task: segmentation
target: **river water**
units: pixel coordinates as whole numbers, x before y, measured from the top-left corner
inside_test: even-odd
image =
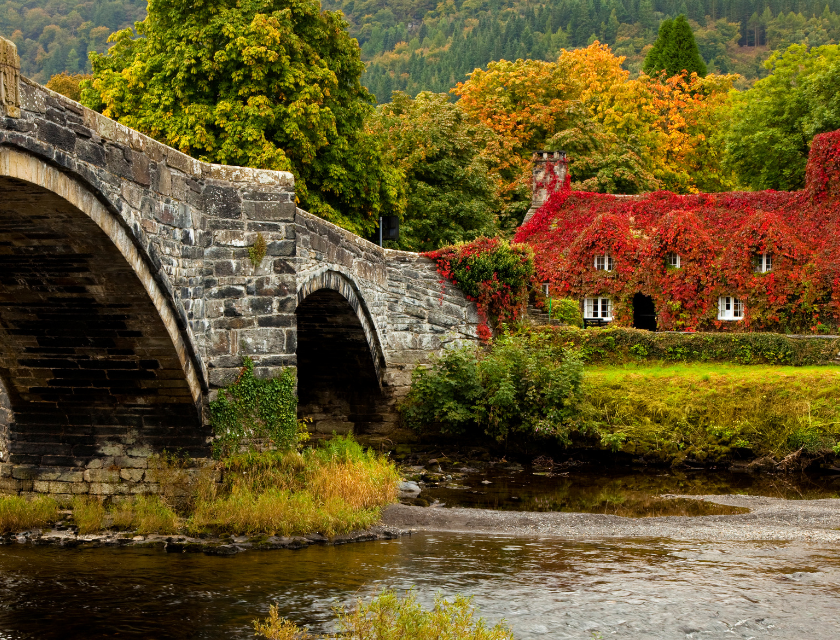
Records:
[[[402,539],[288,551],[248,552],[226,558],[189,554],[169,555],[159,550],[115,549],[75,550],[17,545],[0,546],[0,639],[149,638],[254,638],[250,621],[266,615],[269,604],[277,603],[282,614],[319,632],[330,628],[331,607],[366,598],[385,587],[399,589],[416,588],[420,601],[430,603],[435,593],[472,595],[483,616],[491,623],[505,617],[519,639],[550,638],[591,640],[595,638],[840,638],[840,550],[798,544],[679,542],[661,539],[593,540],[523,539],[455,534],[417,534]]]

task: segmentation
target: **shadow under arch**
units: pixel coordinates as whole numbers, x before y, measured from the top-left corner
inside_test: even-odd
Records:
[[[346,275],[335,271],[327,270],[313,277],[298,290],[296,314],[297,324],[297,357],[299,416],[313,418],[316,431],[328,434],[332,432],[344,433],[352,427],[356,433],[366,433],[372,424],[381,421],[381,405],[383,401],[382,378],[385,362],[379,337],[368,310],[354,284]]]
[[[9,458],[14,463],[48,466],[82,466],[93,457],[129,455],[146,447],[180,449],[200,456],[206,448],[200,413],[203,383],[169,298],[156,280],[146,260],[122,222],[85,185],[34,156],[6,148],[0,150],[0,328],[0,372],[10,399]]]

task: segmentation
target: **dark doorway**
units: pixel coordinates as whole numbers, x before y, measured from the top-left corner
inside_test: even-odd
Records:
[[[358,434],[368,433],[381,419],[379,412],[382,396],[370,349],[361,324],[353,308],[340,293],[328,289],[321,289],[308,296],[297,308],[298,413],[300,417],[312,418],[316,431],[327,435],[333,432],[344,433],[351,429]]]
[[[634,328],[652,331],[656,331],[657,327],[655,308],[653,300],[651,297],[640,293],[636,293],[633,299],[633,324]]]

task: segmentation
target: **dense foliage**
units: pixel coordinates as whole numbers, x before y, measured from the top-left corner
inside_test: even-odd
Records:
[[[658,36],[652,47],[648,52],[642,70],[649,75],[653,75],[663,72],[670,77],[686,72],[690,74],[695,73],[701,77],[707,75],[707,66],[701,57],[691,28],[685,16],[681,14],[674,20],[665,20],[660,27]]]
[[[402,205],[397,171],[383,163],[379,140],[364,129],[364,119],[372,112],[371,97],[359,82],[363,68],[357,43],[349,37],[340,14],[321,11],[318,0],[228,0],[213,3],[151,0],[147,20],[137,24],[137,36],[130,30],[118,32],[107,55],[92,54],[94,80],[83,92],[83,104],[197,158],[213,162],[295,172],[297,199],[308,210],[358,233],[372,232],[383,209],[399,215]]]
[[[237,453],[242,446],[265,440],[274,447],[281,449],[293,448],[297,443],[298,428],[297,415],[297,400],[294,392],[295,384],[295,374],[292,368],[284,369],[278,377],[264,379],[257,378],[254,373],[254,362],[248,357],[236,381],[218,393],[217,398],[210,403],[210,421],[215,433],[214,450],[215,457],[222,457]]]
[[[480,238],[470,243],[457,244],[424,254],[436,261],[439,274],[458,286],[466,296],[477,304],[482,323],[479,330],[483,338],[490,337],[488,322],[496,329],[505,323],[515,322],[524,311],[527,302],[529,289],[534,272],[533,254],[528,246],[512,244],[500,238]]]
[[[573,351],[529,333],[517,334],[505,333],[495,339],[487,350],[479,350],[471,346],[446,351],[431,368],[415,368],[411,390],[402,407],[407,424],[419,431],[438,427],[442,433],[467,436],[486,435],[505,443],[510,436],[518,438],[548,437],[566,441],[571,421],[575,414],[583,373],[581,362]]]
[[[371,130],[384,138],[383,148],[388,164],[399,168],[406,182],[407,204],[400,230],[398,248],[416,251],[428,251],[450,244],[472,240],[481,235],[492,235],[497,227],[496,215],[499,208],[495,182],[489,171],[493,161],[486,153],[496,135],[489,127],[468,118],[462,109],[450,102],[447,95],[423,92],[413,99],[402,93],[394,93],[391,103],[381,106],[370,123]]]
[[[530,200],[530,162],[533,149],[564,149],[569,155],[573,189],[615,193],[637,193],[665,187],[676,192],[717,191],[732,186],[728,174],[722,170],[720,149],[711,141],[723,123],[722,108],[734,79],[729,76],[676,76],[666,78],[643,75],[633,79],[623,67],[624,58],[614,55],[608,46],[596,42],[587,48],[563,52],[554,63],[531,60],[491,62],[486,71],[476,70],[467,82],[457,85],[458,104],[469,116],[487,125],[498,135],[487,152],[498,160],[495,168],[508,217],[519,223]]]
[[[789,190],[803,188],[808,152],[814,135],[840,129],[840,44],[810,48],[804,45],[794,45],[785,51],[775,53],[766,64],[771,73],[748,91],[734,95],[725,139],[727,164],[735,170],[741,183],[754,189],[770,189]]]
[[[840,252],[837,192],[832,193],[828,185],[836,185],[840,171],[840,131],[815,138],[810,158],[808,189],[802,191],[707,194],[680,196],[665,191],[629,198],[578,192],[558,191],[515,237],[533,248],[538,281],[549,282],[555,295],[577,298],[604,294],[613,300],[616,323],[629,325],[633,316],[632,299],[637,292],[651,296],[655,304],[660,328],[675,329],[778,330],[789,332],[828,332],[840,322],[840,274],[834,258]],[[745,302],[744,322],[725,322],[717,319],[718,296],[737,296]],[[594,269],[594,255],[613,255],[616,267],[611,271]],[[772,271],[756,271],[756,258],[762,254],[772,255]],[[679,269],[667,266],[665,256],[672,252],[682,257]]]

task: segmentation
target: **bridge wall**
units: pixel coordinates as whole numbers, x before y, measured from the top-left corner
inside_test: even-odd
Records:
[[[269,376],[302,360],[311,384],[301,392],[301,414],[314,418],[312,429],[321,432],[354,430],[374,438],[394,437],[398,431],[395,404],[410,382],[411,370],[452,341],[476,340],[477,312],[457,289],[441,281],[432,262],[418,255],[383,249],[296,207],[292,174],[214,165],[189,157],[21,77],[16,92],[9,92],[9,67],[0,65],[0,82],[6,82],[0,116],[0,259],[17,266],[23,257],[37,283],[0,276],[0,491],[109,494],[142,490],[148,456],[164,447],[183,448],[188,431],[193,456],[209,451],[207,405],[217,390],[233,381],[246,355],[255,359],[258,375]],[[89,327],[101,322],[108,300],[118,302],[130,292],[139,305],[147,304],[151,312],[125,307],[107,346]],[[76,420],[85,411],[116,414],[127,405],[114,368],[137,370],[131,420]],[[63,250],[85,263],[71,283],[43,270],[43,262]],[[42,310],[57,301],[71,307],[84,300],[86,317],[75,316],[71,331],[65,317],[45,323]],[[64,340],[72,356],[59,365],[57,351],[35,363],[30,356],[58,345],[50,334],[69,330]],[[260,234],[267,243],[266,257],[255,268],[248,254]],[[18,296],[41,290],[23,320],[15,303]],[[22,417],[47,406],[58,418],[43,419],[35,426]],[[43,230],[27,238],[20,235],[21,222],[37,218]],[[86,374],[91,362],[101,362],[104,373]],[[150,365],[152,344],[159,351]],[[191,406],[192,418],[182,412]]]

